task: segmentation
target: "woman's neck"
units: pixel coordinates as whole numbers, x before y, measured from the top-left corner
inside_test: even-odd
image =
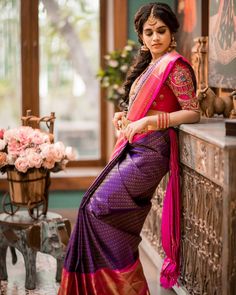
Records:
[[[150,64],[153,64],[158,60],[164,55],[168,52],[171,52],[168,50],[166,51],[161,54],[153,56],[152,54],[152,58]]]

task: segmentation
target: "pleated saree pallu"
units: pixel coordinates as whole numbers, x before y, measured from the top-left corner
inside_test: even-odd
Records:
[[[162,131],[151,131],[141,134],[136,134],[132,144],[129,144],[121,134],[118,140],[111,160],[85,194],[80,207],[76,224],[71,236],[64,265],[59,295],[150,295],[139,258],[138,247],[141,240],[140,233],[146,217],[151,207],[151,199],[157,186],[164,175],[170,170],[170,178],[164,203],[162,225],[162,242],[166,254],[161,273],[161,284],[168,289],[176,283],[179,273],[180,212],[179,199],[179,183],[176,134],[174,130],[172,128]],[[182,57],[175,51],[164,55],[145,76],[141,78],[137,85],[137,93],[128,113],[127,118],[132,121],[140,119],[146,114],[177,59]]]

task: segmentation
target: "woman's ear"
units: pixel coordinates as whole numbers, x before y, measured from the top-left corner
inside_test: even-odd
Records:
[[[36,251],[40,251],[41,241],[41,237],[40,233],[41,229],[40,225],[36,225],[38,224],[32,226],[27,229],[27,243],[29,247]]]

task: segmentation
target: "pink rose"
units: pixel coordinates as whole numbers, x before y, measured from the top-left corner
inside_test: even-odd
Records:
[[[63,158],[65,154],[65,147],[63,143],[61,142],[56,142],[54,145],[54,156],[55,162],[60,162]]]
[[[18,157],[15,162],[15,166],[16,168],[19,172],[23,172],[23,173],[27,172],[28,168],[30,168],[29,164],[26,158],[24,157]]]
[[[52,169],[54,167],[55,163],[56,162],[52,159],[49,160],[47,159],[43,161],[43,167],[46,169]]]
[[[25,144],[15,139],[11,139],[8,143],[7,149],[9,154],[12,154],[14,156],[19,156],[28,146],[28,144]]]
[[[18,128],[16,128],[16,137],[15,137],[21,144],[25,146],[30,144],[32,141],[33,136],[34,132],[34,129],[31,127],[26,126],[22,126]]]
[[[77,151],[70,146],[68,146],[67,148],[66,146],[65,153],[65,154],[68,160],[71,161],[76,160],[78,158],[78,154]]]
[[[8,153],[13,155],[15,156],[19,156],[31,143],[32,142],[33,128],[26,126],[21,126],[21,127],[8,130],[5,131],[4,135],[4,139],[8,145]]]
[[[40,168],[42,165],[43,159],[41,153],[35,152],[37,151],[33,148],[25,150],[25,157],[27,160],[30,168],[36,167],[34,168]]]
[[[36,145],[40,145],[44,143],[49,143],[50,141],[49,136],[48,134],[43,132],[38,129],[35,129],[32,137],[32,143]]]
[[[5,130],[4,129],[0,129],[0,139],[3,139]]]
[[[0,150],[2,150],[6,147],[6,143],[4,139],[0,139]]]
[[[12,165],[14,165],[16,158],[15,156],[11,155],[8,154],[7,157],[7,164]]]
[[[54,156],[54,146],[52,144],[48,144],[46,143],[40,146],[41,152],[43,159],[48,160],[50,162],[52,160],[54,160],[55,163]]]
[[[20,137],[29,138],[31,137],[35,129],[29,126],[20,126],[16,128],[18,131],[20,135]]]
[[[6,165],[7,163],[7,154],[3,152],[0,152],[0,167],[2,167]]]

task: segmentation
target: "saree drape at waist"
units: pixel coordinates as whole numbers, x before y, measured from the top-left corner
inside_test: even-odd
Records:
[[[149,294],[147,284],[143,274],[142,267],[139,261],[138,246],[141,240],[140,234],[143,224],[151,206],[151,199],[155,190],[161,179],[169,169],[169,134],[168,130],[151,132],[145,137],[132,144],[127,144],[123,149],[105,168],[85,195],[79,211],[78,219],[71,237],[64,266],[60,291],[59,295],[66,294],[75,295],[79,294],[120,295],[136,295]]]

